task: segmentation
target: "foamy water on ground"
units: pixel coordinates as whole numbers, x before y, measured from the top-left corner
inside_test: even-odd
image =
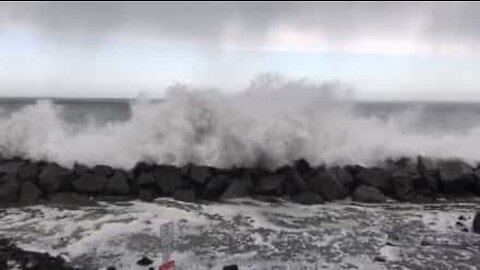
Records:
[[[175,240],[172,257],[176,261],[178,269],[220,269],[224,265],[236,263],[243,269],[273,269],[277,266],[285,266],[289,269],[361,269],[473,269],[480,264],[480,236],[463,230],[456,224],[460,216],[464,216],[466,226],[471,226],[474,211],[480,209],[479,203],[456,203],[428,205],[395,204],[373,205],[358,205],[348,201],[314,206],[303,206],[287,202],[269,203],[250,200],[238,200],[225,204],[195,204],[183,203],[168,199],[158,199],[152,203],[136,202],[115,203],[102,203],[98,206],[75,208],[44,206],[5,209],[0,211],[0,236],[14,239],[22,248],[61,254],[73,264],[89,269],[100,269],[112,265],[120,269],[147,269],[136,265],[136,261],[145,255],[153,259],[156,266],[160,263],[163,249],[160,237],[160,225],[174,221]]]

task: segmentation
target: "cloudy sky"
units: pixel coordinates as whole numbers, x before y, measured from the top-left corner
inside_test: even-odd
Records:
[[[171,2],[60,2],[1,2],[0,7],[0,96],[122,97],[134,97],[140,94],[160,95],[164,87],[176,83],[184,83],[202,87],[212,87],[227,91],[236,91],[244,88],[255,75],[264,72],[276,72],[292,78],[308,78],[313,81],[339,80],[355,87],[355,98],[371,100],[439,100],[480,101],[480,27],[480,3],[458,2],[355,2],[277,2],[185,2],[181,3]]]

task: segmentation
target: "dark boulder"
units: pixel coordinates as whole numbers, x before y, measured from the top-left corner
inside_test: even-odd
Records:
[[[414,180],[413,176],[408,173],[404,171],[395,171],[392,176],[392,178],[393,196],[398,199],[400,200],[404,200],[409,198],[415,191]]]
[[[43,192],[32,182],[28,181],[24,182],[23,182],[20,189],[19,202],[22,205],[29,205],[37,203],[41,198],[43,196]]]
[[[188,174],[193,183],[201,185],[204,185],[211,176],[212,178],[212,173],[210,168],[205,166],[200,166],[190,165],[188,170]]]
[[[150,187],[156,187],[156,181],[154,176],[153,173],[149,172],[142,172],[137,179],[136,183],[137,183],[139,187],[143,188]]]
[[[229,185],[231,181],[229,178],[223,175],[217,175],[215,176],[209,180],[204,189],[202,195],[203,198],[209,200],[217,200],[227,188]]]
[[[130,193],[130,189],[126,174],[124,172],[120,171],[116,171],[110,179],[108,179],[105,192],[108,195],[126,195]]]
[[[462,161],[458,160],[447,160],[439,162],[438,167],[438,171],[440,186],[443,192],[449,194],[453,194],[464,193],[472,191],[473,186],[475,181],[472,167],[466,163]]]
[[[350,172],[347,169],[339,167],[334,167],[329,170],[336,176],[336,177],[339,182],[348,190],[352,190],[350,189],[353,188],[354,182],[354,178]]]
[[[0,204],[12,204],[17,202],[20,186],[18,182],[14,177],[13,175],[5,175],[0,178]]]
[[[54,163],[50,163],[43,169],[39,176],[39,185],[43,191],[48,192],[46,193],[51,193],[69,190],[71,182],[70,184],[71,173],[66,169]]]
[[[81,194],[69,192],[63,192],[59,193],[54,193],[49,195],[49,201],[54,204],[74,205],[77,206],[91,205],[94,204],[87,196]]]
[[[352,199],[355,201],[369,203],[381,203],[386,202],[387,198],[378,188],[370,186],[362,185],[358,187],[357,187],[353,194],[352,195]]]
[[[156,191],[151,189],[140,189],[138,195],[140,200],[147,202],[150,202],[154,200],[154,199],[158,197]]]
[[[308,205],[320,204],[324,202],[321,196],[314,192],[308,191],[292,196],[291,198],[292,200],[293,201],[301,204]]]
[[[436,175],[438,170],[437,162],[436,161],[432,159],[427,157],[419,156],[417,166],[418,164],[418,170],[422,176],[429,175]]]
[[[476,213],[473,220],[472,227],[472,231],[477,234],[480,234],[480,212],[476,212]]]
[[[73,186],[74,190],[81,192],[90,193],[94,193],[98,194],[104,192],[108,181],[108,178],[105,177],[100,175],[96,175],[91,173],[86,173],[88,174],[85,174],[79,178],[73,181]]]
[[[299,173],[295,170],[288,170],[288,171],[284,173],[287,175],[284,181],[283,182],[283,193],[287,195],[293,195],[301,193],[307,190],[308,188],[307,184],[301,174]]]
[[[340,181],[334,173],[329,170],[324,171],[319,171],[310,182],[312,186],[312,190],[318,193],[327,200],[333,200],[342,199],[348,196],[349,193],[345,187]]]
[[[162,193],[168,195],[173,193],[173,192],[181,187],[183,183],[183,179],[177,167],[171,166],[159,166],[154,170],[154,174],[158,188],[160,189]]]
[[[285,180],[285,176],[283,175],[266,175],[268,176],[261,177],[255,184],[253,188],[254,194],[269,195],[281,195],[282,191],[283,181]]]
[[[104,165],[96,165],[92,170],[93,174],[105,177],[109,177],[112,176],[113,172],[112,168],[110,166]]]
[[[240,268],[235,264],[231,265],[228,265],[223,267],[222,269],[225,270],[237,270]]]
[[[75,164],[73,170],[73,174],[78,177],[79,177],[90,172],[90,168],[85,165],[81,164]]]
[[[5,175],[11,175],[16,177],[20,169],[24,163],[23,161],[10,161],[0,165],[0,176]]]
[[[304,179],[308,179],[314,174],[314,170],[308,162],[304,159],[298,159],[300,160],[296,160],[293,165],[294,170]]]
[[[30,181],[37,182],[38,180],[38,175],[40,171],[40,164],[36,162],[30,162],[20,168],[17,175],[17,178],[22,181]]]
[[[392,194],[392,184],[391,179],[392,175],[391,171],[386,169],[380,168],[373,168],[367,168],[363,169],[356,175],[356,179],[359,184],[374,187],[379,189],[383,192],[387,194]]]
[[[247,176],[247,177],[242,178],[233,180],[226,189],[222,195],[221,194],[220,200],[225,200],[237,198],[248,197],[252,188],[252,183],[251,178]]]
[[[137,262],[138,265],[143,266],[147,266],[152,264],[153,262],[150,258],[143,256],[145,257],[143,257],[139,260]]]
[[[186,190],[178,190],[173,193],[172,196],[175,200],[187,202],[194,202],[196,198],[195,191],[196,190],[190,189]]]

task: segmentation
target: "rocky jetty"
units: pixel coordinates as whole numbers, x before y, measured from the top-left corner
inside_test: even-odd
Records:
[[[438,197],[455,198],[469,198],[480,195],[480,168],[475,168],[460,160],[435,160],[423,156],[415,160],[404,158],[386,161],[383,166],[373,167],[365,167],[353,165],[331,167],[323,166],[313,167],[304,160],[298,160],[291,165],[271,170],[260,168],[238,168],[222,169],[191,164],[181,167],[140,162],[132,169],[128,171],[104,165],[89,167],[78,163],[72,168],[65,168],[55,163],[14,158],[0,160],[0,205],[3,207],[46,203],[83,205],[94,204],[96,200],[119,200],[140,199],[146,201],[151,201],[158,197],[169,197],[186,202],[222,201],[233,198],[248,197],[267,199],[274,197],[281,197],[298,203],[310,205],[349,198],[355,201],[367,203],[380,203],[390,200],[413,202],[434,202]]]

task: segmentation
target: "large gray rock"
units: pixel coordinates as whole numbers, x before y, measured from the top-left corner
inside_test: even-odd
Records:
[[[430,158],[422,156],[419,156],[418,159],[418,169],[419,171],[423,176],[428,175],[436,174],[438,169],[437,162],[434,160]]]
[[[380,168],[365,168],[360,171],[356,176],[356,178],[359,184],[378,188],[383,192],[388,194],[392,194],[392,183],[391,181],[392,175],[391,171],[386,169]]]
[[[345,187],[340,181],[334,173],[328,170],[324,171],[321,171],[317,173],[311,181],[312,190],[318,193],[327,200],[331,200],[342,199],[348,196],[349,193]]]
[[[352,199],[355,201],[369,203],[382,203],[386,201],[387,197],[377,188],[370,186],[360,185],[362,186],[357,187],[357,188],[352,195]]]
[[[18,182],[13,175],[5,175],[0,178],[0,204],[12,204],[17,202],[19,190],[20,190],[20,186]]]
[[[270,175],[262,177],[255,184],[253,188],[253,190],[255,194],[267,195],[281,195],[282,191],[282,187],[285,176],[283,175]]]
[[[209,183],[206,184],[202,194],[202,197],[208,200],[217,200],[227,188],[228,187],[231,180],[225,176],[223,175],[216,175],[207,182]]]
[[[137,180],[137,184],[141,187],[152,187],[156,186],[156,182],[155,178],[153,174],[149,172],[144,172],[140,174]]]
[[[173,193],[173,192],[181,187],[183,183],[183,179],[179,171],[176,167],[172,166],[159,166],[154,170],[154,174],[158,188],[160,189],[162,193],[168,195]]]
[[[19,171],[23,164],[23,162],[21,161],[10,161],[0,165],[0,176],[5,175],[11,175],[15,177],[16,177]]]
[[[189,169],[189,175],[191,179],[194,183],[202,185],[206,183],[209,178],[212,177],[211,169],[209,167],[203,166],[199,166],[191,165]]]
[[[51,193],[58,192],[68,190],[70,187],[70,181],[71,175],[68,170],[53,163],[50,163],[43,169],[39,176],[39,185],[44,192]]]
[[[296,195],[292,196],[292,201],[296,202],[301,204],[308,205],[320,204],[324,202],[321,196],[314,192],[308,191],[307,191]]]
[[[100,175],[96,175],[91,173],[88,173],[73,181],[73,187],[76,191],[88,193],[94,193],[98,194],[104,192],[108,181],[108,178],[105,177]]]
[[[248,197],[252,188],[252,182],[250,177],[245,177],[240,179],[236,179],[230,183],[230,184],[221,196],[219,200],[226,200],[235,198],[239,198]]]
[[[92,170],[92,171],[95,175],[99,175],[105,177],[109,177],[113,175],[113,171],[111,167],[106,165],[96,165]]]
[[[290,196],[301,193],[307,191],[308,187],[306,182],[300,173],[299,173],[295,170],[289,170],[284,174],[288,174],[287,175],[283,183],[283,193]]]
[[[43,192],[32,182],[28,181],[22,183],[20,191],[19,199],[19,203],[23,205],[28,205],[37,203],[41,198],[43,196]]]
[[[438,163],[438,173],[441,187],[443,192],[452,194],[455,193],[471,192],[473,187],[474,181],[474,175],[473,168],[465,162],[458,160],[445,160]]]
[[[128,181],[126,176],[124,172],[120,171],[116,171],[113,176],[109,179],[108,180],[106,187],[105,192],[107,195],[126,195],[130,193],[130,189]]]
[[[192,189],[188,189],[186,190],[178,190],[173,193],[172,196],[175,200],[187,202],[195,202],[196,197],[195,192],[196,191]]]
[[[350,173],[349,171],[344,168],[336,167],[332,168],[330,170],[336,177],[339,182],[345,187],[349,190],[353,187],[354,183],[354,178]]]
[[[31,162],[21,167],[18,171],[17,177],[19,180],[26,181],[30,181],[37,182],[38,180],[38,175],[40,171],[40,164],[36,162]]]

